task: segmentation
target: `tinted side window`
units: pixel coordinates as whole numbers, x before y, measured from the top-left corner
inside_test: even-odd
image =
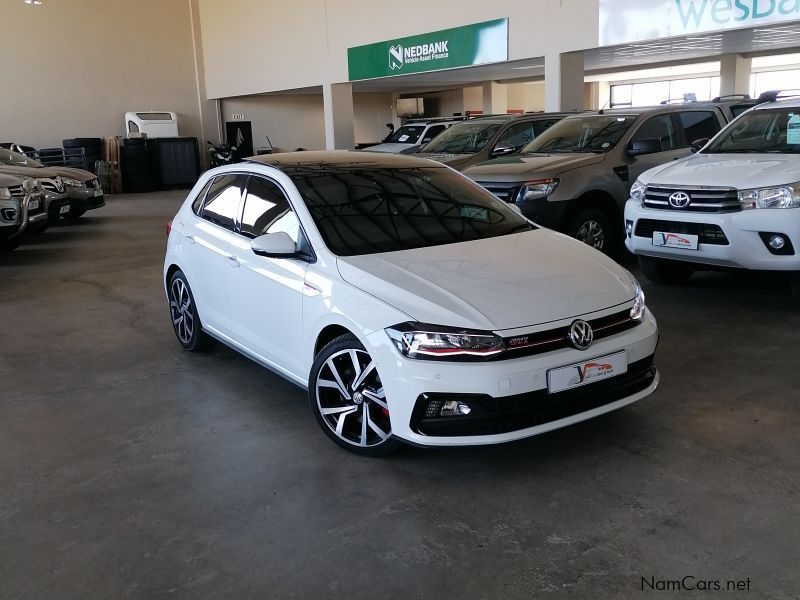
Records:
[[[241,226],[241,233],[252,238],[269,233],[286,232],[297,244],[300,236],[299,222],[281,188],[272,181],[258,177],[252,177],[248,186]]]
[[[554,119],[541,119],[534,122],[534,127],[535,135],[537,136],[556,123],[561,119],[556,118]]]
[[[438,135],[445,130],[446,126],[444,125],[435,125],[430,127],[424,135],[423,142],[430,141]]]
[[[211,178],[201,190],[198,194],[192,205],[192,209],[195,214],[199,215],[202,204],[208,190],[212,184],[215,178]]]
[[[526,122],[510,126],[502,135],[499,141],[497,142],[496,147],[512,147],[518,150],[530,142],[534,139],[534,131],[533,122]]]
[[[243,188],[246,181],[246,176],[242,175],[230,174],[232,175],[223,175],[215,178],[207,193],[205,203],[202,208],[201,217],[228,229],[234,229],[236,216],[238,212]]]
[[[741,105],[734,105],[729,107],[733,117],[737,117],[748,109],[752,108],[753,104],[745,104]]]
[[[668,113],[650,118],[644,122],[633,136],[632,141],[637,141],[645,139],[654,139],[659,141],[661,145],[661,151],[667,151],[676,149],[677,145],[672,119]]]
[[[687,143],[691,143],[696,140],[704,138],[712,138],[720,129],[719,123],[715,113],[708,111],[693,111],[691,112],[680,112],[678,115],[682,126],[685,132],[685,138]]]

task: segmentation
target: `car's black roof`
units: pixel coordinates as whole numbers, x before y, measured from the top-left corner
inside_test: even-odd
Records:
[[[286,172],[296,169],[307,171],[311,169],[324,170],[335,168],[365,169],[384,168],[418,168],[422,167],[435,168],[444,166],[433,161],[412,156],[374,152],[339,150],[333,151],[307,151],[260,155],[247,158],[246,161],[272,166]]]

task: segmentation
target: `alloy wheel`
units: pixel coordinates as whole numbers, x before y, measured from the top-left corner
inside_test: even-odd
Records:
[[[587,244],[598,250],[602,250],[605,242],[605,232],[603,227],[598,221],[590,220],[585,222],[578,228],[576,236],[578,240]]]
[[[191,298],[187,287],[184,281],[179,278],[175,278],[172,283],[170,289],[170,307],[172,320],[176,334],[181,342],[187,345],[191,343],[194,330],[194,317],[191,304]]]
[[[385,443],[391,436],[389,413],[384,390],[374,362],[366,351],[359,349],[345,349],[332,354],[321,367],[316,382],[315,396],[320,415],[327,426],[338,438],[348,444],[362,448],[374,447]]]

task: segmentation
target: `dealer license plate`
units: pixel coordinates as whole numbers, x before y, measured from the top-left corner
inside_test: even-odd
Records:
[[[552,369],[547,372],[548,392],[553,393],[590,384],[605,379],[621,375],[627,372],[627,356],[625,350],[617,353],[587,360],[582,362],[563,367]]]
[[[655,246],[693,250],[697,250],[699,245],[699,236],[697,235],[672,233],[668,232],[661,232],[653,231],[652,244]]]
[[[69,213],[70,209],[70,205],[65,205],[60,207],[59,212],[61,215]]]
[[[38,199],[36,200],[30,200],[29,203],[29,210],[34,210],[38,209],[40,205],[40,201]]]

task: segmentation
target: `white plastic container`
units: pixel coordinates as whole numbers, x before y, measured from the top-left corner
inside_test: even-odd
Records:
[[[134,112],[126,112],[125,119],[126,136],[130,138],[132,133],[145,133],[148,138],[167,137],[179,137],[177,114],[171,111],[136,111]]]

